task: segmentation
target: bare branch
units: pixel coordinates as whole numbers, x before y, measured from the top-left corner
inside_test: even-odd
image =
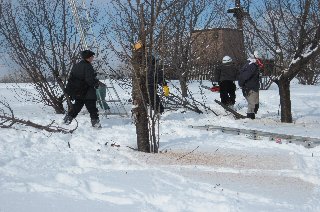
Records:
[[[0,108],[0,128],[10,128],[15,124],[19,124],[31,127],[49,132],[58,133],[63,133],[65,134],[72,133],[77,129],[78,125],[73,129],[71,130],[66,129],[59,126],[54,125],[54,121],[47,125],[46,126],[35,123],[31,121],[27,120],[20,119],[15,117],[12,109],[8,103],[1,101],[0,100],[0,105],[4,106]],[[5,111],[10,111],[8,112]]]

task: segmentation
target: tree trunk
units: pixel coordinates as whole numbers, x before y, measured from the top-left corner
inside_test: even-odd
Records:
[[[179,78],[179,79],[182,95],[183,98],[189,97],[188,96],[187,80],[186,77],[182,76]]]
[[[292,123],[292,116],[291,107],[290,88],[290,80],[286,78],[279,78],[281,79],[277,82],[279,89],[280,100],[281,110],[281,122],[290,123]]]
[[[148,117],[146,103],[147,97],[146,93],[147,89],[146,86],[146,79],[144,66],[142,65],[144,60],[143,54],[140,54],[136,51],[133,56],[132,62],[134,70],[133,77],[133,86],[132,90],[133,106],[132,112],[134,119],[136,127],[137,141],[138,150],[145,152],[150,152],[149,134],[148,123]]]
[[[63,111],[64,110],[63,105],[63,96],[66,98],[67,103],[68,107],[68,111],[70,111],[72,109],[72,105],[71,100],[68,94],[65,93],[65,86],[66,86],[63,82],[63,81],[60,76],[58,71],[54,70],[53,73],[54,78],[62,91],[63,91],[63,94],[64,95],[58,98],[58,104],[57,108],[58,109],[54,108],[57,114],[59,110],[60,113],[62,107]],[[61,112],[64,113],[66,111]],[[61,75],[64,76],[66,75]]]
[[[141,88],[136,88],[140,85],[137,86],[137,80],[134,80],[133,87],[133,99],[134,108],[132,111],[134,118],[136,127],[137,141],[137,146],[139,151],[148,152],[150,152],[149,136],[148,129],[148,124],[147,111],[145,106],[144,105],[144,101],[141,94],[140,89]]]
[[[156,126],[157,120],[155,116],[157,115],[152,115],[154,116],[150,116],[151,120],[150,119],[151,123],[151,140],[152,138],[151,145],[151,152],[156,153],[158,153],[159,145],[156,133]]]
[[[59,98],[59,102],[55,102],[57,103],[52,106],[54,109],[56,114],[64,114],[65,112],[65,110],[63,106],[62,101],[61,102]]]

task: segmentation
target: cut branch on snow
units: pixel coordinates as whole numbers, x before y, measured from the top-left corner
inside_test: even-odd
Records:
[[[174,94],[170,94],[167,98],[166,96],[167,101],[166,104],[178,106],[176,105],[183,105],[184,108],[188,109],[197,113],[202,114],[203,112],[198,108],[196,104],[193,104],[189,102],[186,98],[183,98]]]
[[[77,129],[78,125],[73,129],[71,130],[63,128],[57,125],[54,125],[55,121],[52,121],[50,124],[46,125],[41,125],[28,120],[19,119],[14,116],[14,113],[12,109],[8,103],[1,101],[0,100],[0,104],[4,107],[0,107],[0,128],[10,128],[15,124],[19,124],[31,127],[49,132],[56,133],[63,133],[65,134],[72,133]]]

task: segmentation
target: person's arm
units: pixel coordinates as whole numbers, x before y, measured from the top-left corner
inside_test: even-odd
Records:
[[[244,76],[242,76],[244,81],[246,82],[253,77],[256,73],[256,68],[254,64],[250,64],[247,68],[245,72],[241,74]]]
[[[215,69],[214,74],[214,81],[219,82],[220,82],[221,71],[221,67],[219,66]]]
[[[247,80],[251,79],[255,74],[256,76],[256,74],[258,70],[255,64],[251,64],[249,67],[248,76]]]
[[[99,85],[99,81],[96,77],[95,71],[94,70],[91,64],[87,64],[87,66],[85,72],[85,79],[86,83],[90,86],[89,87],[97,88]]]
[[[240,87],[244,88],[246,83],[253,75],[255,68],[253,64],[251,64],[247,63],[239,72],[238,79],[238,83]]]
[[[162,86],[168,85],[167,84],[167,83],[165,79],[164,80],[164,76],[163,69],[159,67],[157,67],[157,83]]]

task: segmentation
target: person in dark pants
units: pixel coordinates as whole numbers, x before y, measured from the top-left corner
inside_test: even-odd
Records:
[[[255,51],[251,58],[249,58],[247,62],[240,71],[239,76],[239,82],[238,80],[239,85],[242,89],[243,94],[246,99],[248,103],[247,116],[247,118],[254,119],[255,119],[255,114],[257,114],[259,107],[259,89],[260,85],[259,80],[259,70],[263,68],[263,66],[262,62],[259,58],[259,55],[257,51]]]
[[[97,97],[96,94],[96,89],[99,85],[99,81],[96,77],[96,74],[91,63],[93,61],[95,53],[89,50],[85,50],[81,52],[82,60],[73,66],[71,72],[66,88],[66,93],[76,102],[72,106],[71,110],[67,114],[64,118],[64,124],[70,124],[75,117],[76,117],[83,107],[85,105],[87,109],[90,114],[91,122],[92,126],[96,128],[102,128],[99,119],[98,110],[96,106]]]
[[[167,84],[167,83],[164,79],[163,74],[163,70],[161,67],[160,63],[156,60],[154,56],[149,56],[147,60],[148,69],[147,76],[148,90],[148,94],[151,106],[154,111],[161,114],[164,112],[164,107],[157,92],[158,88],[158,85],[162,86],[164,90],[168,89]]]
[[[215,77],[214,75],[215,80],[219,83],[220,90],[220,94],[221,102],[226,105],[229,106],[233,106],[235,103],[236,96],[235,92],[236,90],[236,86],[234,82],[237,78],[238,71],[234,64],[232,62],[232,58],[229,56],[225,56],[222,61],[222,65],[218,66],[216,70],[215,71]]]

